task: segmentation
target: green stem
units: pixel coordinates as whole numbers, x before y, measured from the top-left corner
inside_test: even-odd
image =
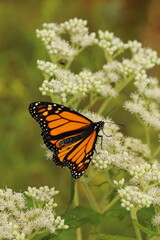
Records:
[[[56,95],[55,93],[55,95],[51,94],[50,97],[52,102],[55,103],[53,102],[61,104],[61,100],[60,96]]]
[[[65,70],[69,69],[69,68],[73,61],[75,57],[79,54],[81,53],[79,52],[82,52],[85,48],[86,47],[81,47],[83,48],[77,49],[79,51],[75,54],[77,55],[74,55],[72,59],[69,61],[68,62],[65,67],[64,69],[67,69]],[[71,47],[76,48],[74,46]]]
[[[133,79],[134,75],[133,74],[126,79],[120,80],[122,81],[118,83],[115,89],[117,93],[117,94],[125,88],[132,79]],[[103,114],[103,112],[105,116],[105,113],[104,112],[107,106],[110,102],[112,99],[112,97],[107,98],[109,99],[105,99],[107,100],[103,103],[98,112],[99,114]]]
[[[69,62],[65,65],[64,69],[68,70],[74,59],[73,57],[70,61],[67,61]]]
[[[96,102],[97,100],[97,98],[94,94],[90,96],[90,98],[89,102],[85,107],[85,109],[89,110]]]
[[[83,178],[82,183],[86,182],[84,183],[87,184],[92,180],[94,179],[92,178],[94,178],[100,173],[102,173],[102,170],[98,170],[93,173],[95,174],[91,174],[84,180]]]
[[[109,103],[112,99],[112,97],[108,97],[110,98],[107,98],[101,106],[98,111],[99,114],[103,114],[104,111]],[[104,113],[104,115],[105,115],[105,114]]]
[[[77,187],[78,182],[76,180],[75,185],[75,193],[74,200],[74,204],[75,208],[77,206],[79,206],[79,202],[78,189],[78,185]],[[81,228],[77,228],[76,230],[77,240],[82,240],[82,235]]]
[[[90,189],[88,185],[84,180],[82,183],[82,185],[84,189],[84,191],[89,202],[92,208],[96,210],[98,212],[100,212],[99,208],[95,199],[92,194]]]
[[[120,49],[111,57],[114,59],[119,55],[124,52],[124,49]]]
[[[158,146],[153,155],[153,159],[154,158],[159,154],[160,150],[160,146]]]
[[[149,131],[150,127],[145,123],[144,124],[143,120],[141,120],[139,116],[136,114],[136,116],[139,122],[143,125],[145,129],[146,141],[148,147],[150,148],[150,135]]]
[[[137,215],[137,209],[133,208],[135,209],[132,209],[130,213],[131,215],[132,220],[136,220],[134,221],[138,222]],[[142,238],[140,230],[133,224],[135,232],[137,239],[138,240],[142,240]]]
[[[28,238],[26,239],[31,240],[37,235],[38,235],[42,234],[46,232],[47,234],[47,231],[45,230],[40,230],[42,231],[38,230],[40,231],[37,230],[34,232],[29,236],[28,237]]]
[[[145,123],[145,128],[146,138],[146,142],[149,148],[150,148],[150,139],[149,128]]]
[[[136,115],[137,120],[138,118],[139,123],[143,125],[144,127],[144,122],[143,121],[138,115],[137,113]]]
[[[74,96],[67,102],[67,106],[75,109],[78,108],[74,106],[79,104],[79,100],[78,97],[80,96]]]
[[[134,76],[132,73],[128,78],[124,79],[120,82],[117,84],[116,88],[115,88],[117,93],[118,93],[124,89],[134,77]]]
[[[104,215],[119,199],[119,196],[117,196],[114,198],[113,199],[103,210]]]
[[[112,61],[112,57],[106,52],[104,50],[105,57],[107,62],[111,62]]]

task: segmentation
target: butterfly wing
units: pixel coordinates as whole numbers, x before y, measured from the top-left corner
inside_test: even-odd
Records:
[[[84,171],[88,166],[92,155],[97,137],[97,132],[95,131],[90,137],[86,135],[86,136],[78,141],[72,143],[71,141],[69,145],[61,144],[63,140],[70,138],[74,139],[74,137],[83,132],[90,126],[93,122],[84,116],[77,112],[71,109],[59,104],[44,102],[35,102],[29,105],[29,110],[31,115],[40,125],[42,129],[42,135],[45,145],[53,152],[54,160],[57,165],[61,167],[67,166],[71,171],[73,177],[82,175]],[[77,172],[82,174],[80,175],[76,175]],[[78,151],[79,147],[82,150]]]
[[[65,167],[66,165],[71,171],[72,177],[74,178],[78,178],[83,175],[85,170],[87,169],[92,158],[93,152],[94,154],[95,144],[97,139],[98,133],[95,129],[91,134],[87,134],[86,137],[80,140],[79,141],[67,146],[63,146],[60,150],[59,148],[58,154],[54,156],[54,160],[56,164],[60,161],[65,163]]]

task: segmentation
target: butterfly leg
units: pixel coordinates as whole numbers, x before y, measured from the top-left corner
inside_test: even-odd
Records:
[[[102,148],[103,140],[103,136],[102,135],[98,135],[99,138],[100,136],[101,142],[101,150]]]
[[[112,135],[106,135],[104,131],[102,129],[103,134],[107,137],[112,137]]]

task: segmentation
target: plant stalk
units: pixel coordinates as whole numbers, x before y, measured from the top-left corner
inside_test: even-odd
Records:
[[[82,185],[84,189],[84,191],[89,202],[92,208],[96,210],[98,212],[100,212],[100,210],[94,197],[92,194],[90,189],[87,183],[85,181],[81,183],[83,184]]]
[[[74,200],[74,204],[75,208],[77,206],[79,206],[79,202],[78,189],[78,183],[76,180],[75,185],[75,193]],[[77,240],[82,240],[82,235],[81,228],[77,228],[76,230]]]
[[[137,215],[137,209],[133,208],[135,209],[132,209],[130,213],[131,215],[132,220],[134,220],[138,222]],[[137,239],[138,240],[142,240],[142,238],[140,230],[133,224],[135,232]]]

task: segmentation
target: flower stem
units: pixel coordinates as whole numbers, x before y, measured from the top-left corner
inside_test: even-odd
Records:
[[[103,210],[104,215],[119,199],[119,196],[117,196],[114,198],[113,199]]]
[[[29,235],[27,239],[30,240],[31,240],[36,236],[44,233],[48,231],[44,230],[37,229],[36,231]]]
[[[84,189],[84,191],[88,200],[91,205],[91,207],[97,211],[98,212],[100,212],[99,208],[95,199],[92,194],[90,189],[88,185],[84,180],[82,183],[82,185]]]
[[[89,110],[96,102],[97,100],[97,98],[94,94],[90,96],[89,102],[85,107],[85,109]]]
[[[78,185],[77,187],[78,182],[76,180],[75,185],[75,192],[74,201],[74,205],[75,207],[79,205],[79,201],[78,190]],[[82,235],[81,228],[77,228],[76,230],[77,240],[82,240]]]
[[[115,89],[116,89],[117,94],[124,89],[127,85],[133,78],[134,77],[132,73],[127,79],[123,79],[123,81],[119,82],[116,87]],[[100,114],[104,114],[105,116],[104,110],[105,112],[105,109],[112,99],[112,97],[108,97],[110,98],[107,98],[105,102],[103,103],[98,112]]]
[[[107,98],[101,106],[98,111],[99,114],[103,114],[103,113],[105,110],[105,109],[109,103],[112,99],[112,97],[108,97],[110,98]],[[104,115],[105,115],[106,114],[104,114]]]
[[[131,215],[132,220],[136,220],[134,221],[138,222],[137,215],[137,209],[133,208],[135,209],[132,209],[130,213]],[[142,238],[140,230],[134,225],[133,224],[135,232],[137,239],[138,240],[142,240]]]
[[[153,155],[153,159],[154,158],[159,154],[160,150],[160,146],[158,146]]]
[[[149,148],[150,148],[150,139],[149,128],[146,124],[145,126],[145,130],[146,136],[146,142]]]

